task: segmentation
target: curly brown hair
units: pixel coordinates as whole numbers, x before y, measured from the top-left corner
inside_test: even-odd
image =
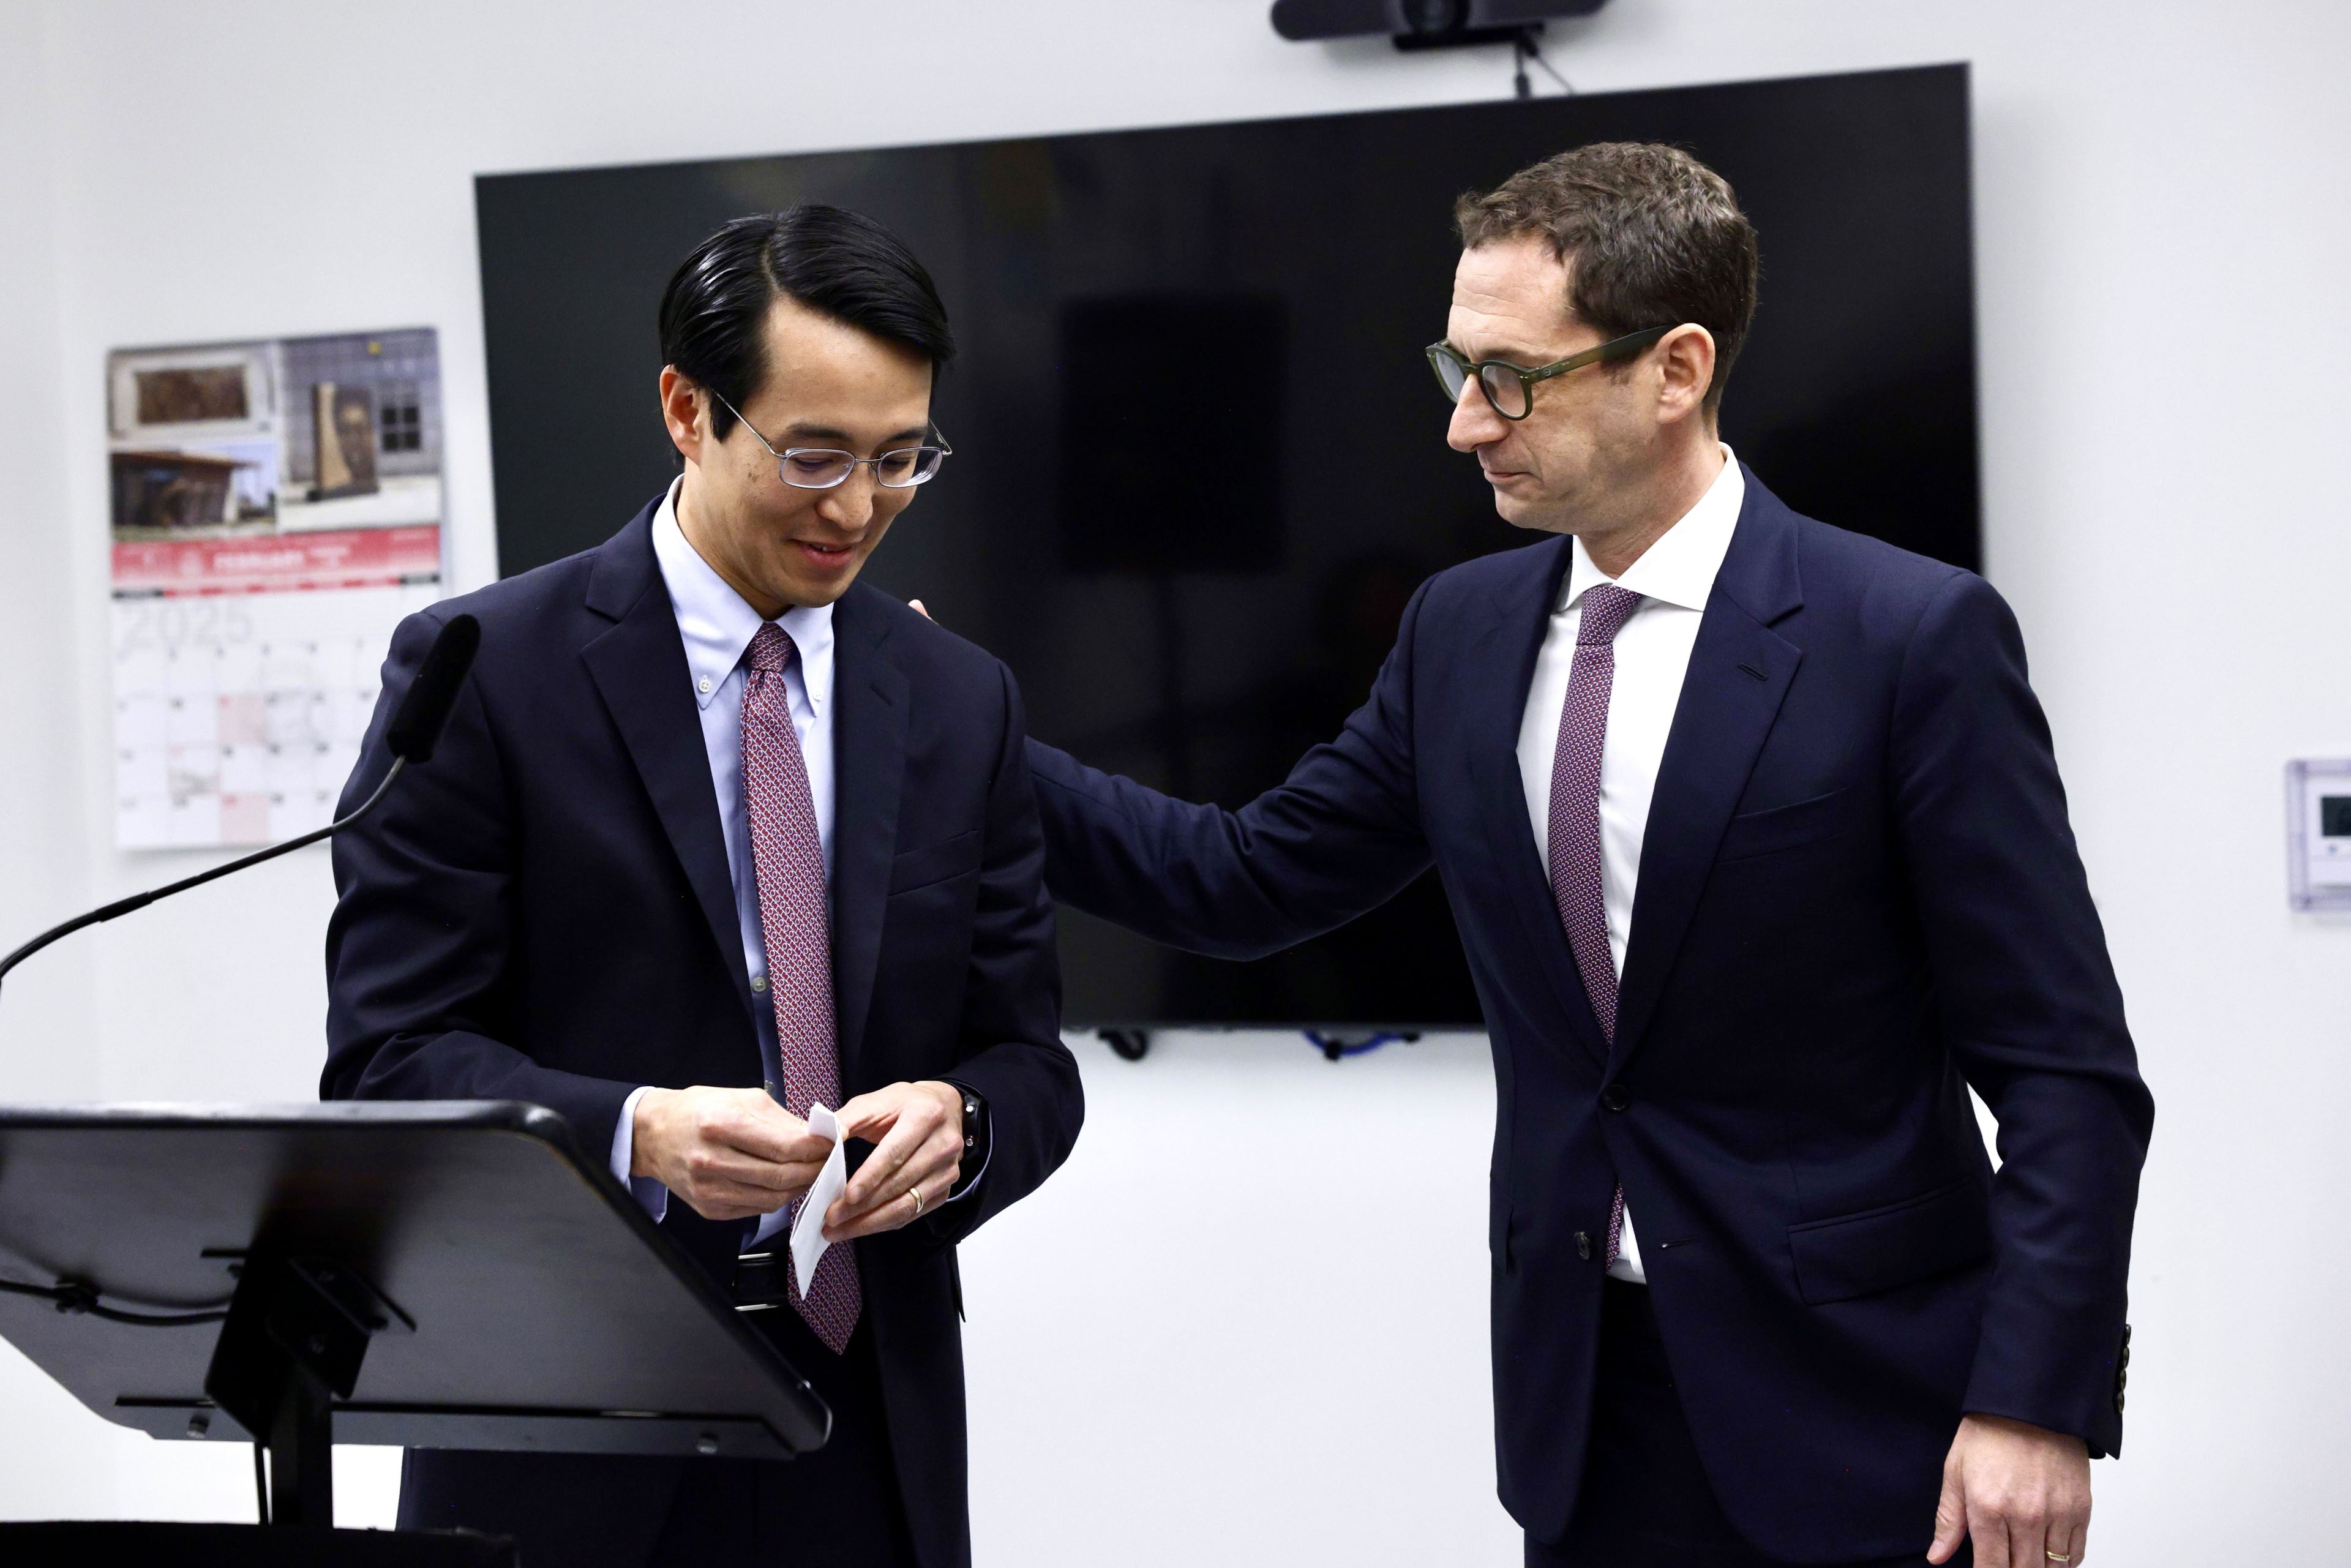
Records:
[[[1686,151],[1662,143],[1602,142],[1578,147],[1522,169],[1489,192],[1466,193],[1455,204],[1455,225],[1467,249],[1524,236],[1541,236],[1570,268],[1570,306],[1576,316],[1611,338],[1661,325],[1693,323],[1705,327],[1716,341],[1717,360],[1705,406],[1715,409],[1751,322],[1759,294],[1760,267],[1757,235],[1727,181]]]

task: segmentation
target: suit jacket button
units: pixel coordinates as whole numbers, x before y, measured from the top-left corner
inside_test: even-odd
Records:
[[[1601,1095],[1601,1104],[1611,1113],[1620,1113],[1627,1109],[1632,1101],[1629,1092],[1622,1083],[1612,1082],[1604,1087]]]
[[[1589,1233],[1578,1230],[1575,1234],[1575,1242],[1577,1253],[1580,1260],[1588,1261],[1592,1255],[1592,1244]]]

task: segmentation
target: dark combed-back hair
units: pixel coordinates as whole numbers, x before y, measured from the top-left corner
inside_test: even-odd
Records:
[[[935,371],[951,361],[955,349],[945,307],[927,271],[896,236],[875,220],[839,207],[807,203],[784,211],[734,219],[696,246],[673,274],[661,301],[658,320],[664,362],[741,409],[756,396],[768,373],[765,325],[772,303],[779,297],[927,357]],[[724,405],[714,402],[709,409],[712,437],[724,440],[737,421]]]
[[[1715,408],[1752,320],[1759,293],[1760,269],[1757,236],[1727,181],[1682,149],[1657,143],[1605,142],[1578,147],[1522,169],[1490,192],[1467,193],[1455,204],[1455,225],[1467,248],[1526,236],[1541,236],[1570,268],[1570,304],[1576,316],[1611,338],[1661,325],[1693,323],[1706,328],[1717,344],[1717,361],[1705,404]]]

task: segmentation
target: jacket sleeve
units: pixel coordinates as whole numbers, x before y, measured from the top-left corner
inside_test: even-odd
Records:
[[[2094,1456],[2118,1452],[2121,1432],[2119,1373],[2133,1212],[2153,1119],[2153,1100],[2140,1077],[2119,991],[2068,819],[2047,723],[2029,684],[2022,636],[2011,610],[1980,577],[1953,576],[1923,613],[1907,651],[1895,704],[1890,784],[1900,841],[1928,955],[1945,1035],[1967,1079],[1996,1116],[2001,1164],[1991,1192],[1994,1270],[1965,1407],[2084,1437]]]
[[[329,1055],[320,1083],[322,1099],[505,1099],[537,1103],[558,1111],[570,1124],[584,1161],[605,1167],[622,1104],[636,1085],[548,1069],[511,1045],[515,1009],[507,987],[514,916],[515,829],[495,735],[475,681],[462,688],[429,764],[407,769],[372,816],[334,839],[333,862],[339,895],[327,938]],[[393,634],[376,712],[338,812],[349,811],[381,781],[392,764],[383,732],[442,623],[430,609],[405,619]]]
[[[1426,870],[1431,855],[1421,824],[1412,746],[1413,645],[1426,584],[1410,603],[1371,694],[1333,741],[1308,752],[1282,784],[1236,811],[1176,800],[1131,780],[1089,768],[1066,754],[1032,740],[1028,748],[1044,827],[1047,883],[1057,899],[1160,942],[1212,956],[1240,959],[1262,956],[1326,932],[1382,904]]]
[[[1017,688],[1008,670],[1002,673],[1005,722],[998,763],[991,781],[961,1026],[960,1055],[947,1079],[985,1097],[988,1143],[985,1177],[922,1223],[935,1241],[957,1242],[1003,1208],[1036,1189],[1067,1158],[1083,1118],[1082,1089],[1074,1058],[1060,1038],[1061,990],[1053,909],[1042,882],[1044,849],[1025,747],[1025,719]]]

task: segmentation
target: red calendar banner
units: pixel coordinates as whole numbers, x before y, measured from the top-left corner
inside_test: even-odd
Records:
[[[115,542],[112,547],[112,589],[117,595],[174,596],[344,590],[391,586],[438,578],[441,572],[441,529],[437,524],[180,541]]]

